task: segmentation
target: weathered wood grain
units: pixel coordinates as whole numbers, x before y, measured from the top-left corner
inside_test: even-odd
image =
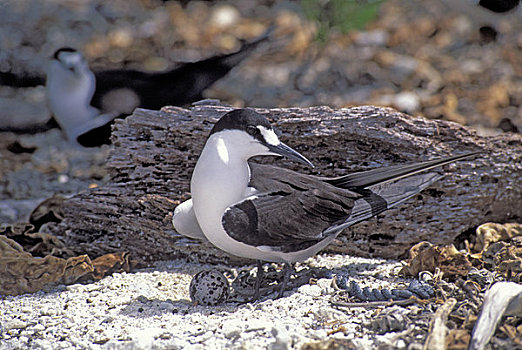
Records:
[[[282,140],[310,159],[317,167],[311,170],[290,161],[267,157],[262,160],[313,174],[332,176],[377,167],[418,161],[478,150],[486,151],[483,156],[445,166],[446,177],[403,205],[347,230],[327,250],[365,256],[402,257],[412,245],[424,239],[436,244],[453,242],[467,237],[476,226],[488,221],[505,222],[522,218],[522,136],[514,134],[504,134],[493,137],[480,137],[472,130],[454,123],[408,116],[392,109],[365,106],[335,110],[325,107],[303,108],[256,109],[268,116],[282,132]],[[185,256],[208,261],[238,261],[207,245],[178,236],[171,225],[172,210],[179,202],[189,198],[189,180],[195,163],[213,123],[231,108],[219,105],[199,105],[189,109],[167,107],[160,111],[136,110],[133,115],[116,123],[113,132],[114,147],[107,164],[112,178],[105,186],[80,193],[64,202],[65,220],[53,229],[71,246],[77,247],[77,252],[96,256],[117,250],[128,250],[134,256],[149,261]]]

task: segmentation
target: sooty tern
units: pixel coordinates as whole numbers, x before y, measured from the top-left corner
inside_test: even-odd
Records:
[[[95,72],[91,71],[81,53],[71,48],[62,48],[56,51],[49,66],[47,77],[47,93],[50,107],[58,123],[71,141],[76,141],[85,146],[95,146],[109,142],[111,120],[118,116],[131,114],[135,108],[158,109],[167,105],[184,105],[203,99],[202,92],[225,75],[250,54],[262,42],[269,38],[274,29],[270,27],[264,34],[252,41],[245,44],[235,53],[215,56],[204,60],[183,64],[173,69],[164,72],[150,73],[133,70],[111,70]],[[93,138],[96,134],[99,138]]]
[[[302,261],[312,256],[332,242],[342,230],[404,202],[442,177],[434,172],[420,173],[474,155],[474,153],[406,165],[393,166],[354,173],[335,178],[326,178],[302,174],[294,171],[274,166],[249,163],[249,158],[260,155],[279,155],[313,167],[311,162],[292,148],[281,142],[266,118],[250,109],[238,109],[225,114],[213,127],[194,169],[191,181],[192,198],[176,207],[173,218],[174,228],[181,234],[195,238],[205,238],[220,249],[234,255],[258,260],[258,275],[255,298],[259,298],[259,290],[261,270],[260,261],[285,263],[285,274],[279,293],[280,297],[290,276],[289,264]]]
[[[82,54],[71,48],[63,48],[56,51],[48,67],[46,86],[48,103],[56,121],[64,132],[70,142],[87,146],[94,146],[87,143],[90,138],[86,137],[96,130],[102,133],[104,141],[110,134],[110,123],[119,113],[104,113],[90,104],[95,91],[95,77],[84,59]]]

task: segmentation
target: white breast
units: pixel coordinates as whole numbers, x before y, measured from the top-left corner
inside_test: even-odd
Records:
[[[95,78],[93,73],[87,69],[80,75],[75,74],[67,70],[58,61],[51,61],[48,68],[46,89],[49,106],[54,115],[56,120],[71,141],[75,141],[79,133],[78,129],[87,123],[101,112],[89,105],[93,96],[95,88]]]
[[[191,189],[194,212],[203,233],[209,241],[222,250],[234,255],[247,258],[276,262],[292,262],[304,260],[326,246],[334,237],[309,248],[304,251],[292,253],[285,253],[265,247],[253,247],[237,241],[228,236],[222,225],[222,218],[227,208],[256,193],[255,189],[248,187],[250,179],[250,171],[247,160],[251,155],[248,149],[248,142],[241,138],[246,137],[244,132],[230,130],[211,136],[204,148],[194,170],[191,182]]]

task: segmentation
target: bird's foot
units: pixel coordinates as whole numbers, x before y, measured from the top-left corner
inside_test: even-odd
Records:
[[[275,294],[275,299],[281,298],[286,290],[297,288],[305,284],[309,283],[310,279],[319,275],[324,274],[324,271],[318,271],[314,269],[303,269],[297,272],[292,264],[285,264],[282,270],[277,270],[275,265],[270,264],[264,268],[262,263],[258,261],[257,268],[257,273],[255,274],[250,270],[241,271],[232,283],[232,288],[234,292],[247,302],[254,302],[260,300],[265,297]]]
[[[279,291],[277,296],[276,299],[278,299],[282,297],[287,286],[291,276],[295,271],[293,264],[287,263],[285,263],[282,271],[283,275],[283,278],[281,282],[279,287]]]
[[[255,285],[254,290],[254,294],[250,302],[254,302],[260,299],[261,294],[260,291],[263,280],[264,275],[264,271],[262,262],[259,260],[257,260],[257,272]]]

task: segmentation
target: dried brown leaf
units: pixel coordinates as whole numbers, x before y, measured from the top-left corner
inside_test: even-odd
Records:
[[[0,236],[0,279],[2,282],[0,285],[0,294],[9,295],[16,295],[35,292],[50,284],[57,283],[72,283],[85,274],[93,271],[92,263],[87,255],[66,259],[56,257],[48,255],[43,258],[35,258],[29,253],[24,251],[22,246],[13,240],[4,236]]]
[[[15,224],[7,225],[0,227],[0,235],[4,235],[21,245],[25,251],[29,252],[33,255],[43,257],[49,255],[63,257],[72,256],[73,254],[71,250],[65,247],[65,244],[55,236],[45,233],[39,232],[35,232],[35,226],[27,223],[17,223]]]
[[[504,224],[490,223],[486,223],[479,226],[476,231],[477,239],[474,249],[477,252],[483,252],[493,243],[505,240],[508,240],[516,236],[522,236],[522,224],[510,223]]]
[[[29,218],[29,222],[34,225],[37,230],[45,223],[50,222],[59,222],[63,219],[64,215],[62,206],[64,198],[59,195],[55,195],[40,203],[32,212]]]
[[[471,335],[469,331],[462,329],[452,329],[446,337],[445,341],[447,349],[467,349],[471,338]]]
[[[354,344],[350,339],[333,338],[323,341],[308,343],[304,344],[301,349],[304,350],[344,350],[355,349],[357,348]]]
[[[435,272],[436,268],[440,269],[446,277],[462,276],[466,276],[472,266],[465,254],[459,252],[453,245],[439,246],[435,246],[428,242],[421,242],[410,249],[410,257],[406,266],[401,270],[401,274],[415,276],[422,271],[426,271]]]
[[[517,330],[514,326],[507,324],[505,324],[501,326],[500,325],[499,330],[502,332],[508,337],[513,340],[515,340],[517,337]]]
[[[518,242],[520,239],[513,239],[510,243],[501,248],[494,256],[493,259],[496,270],[501,274],[508,280],[511,280],[513,277],[522,275],[522,242]]]
[[[106,254],[95,259],[92,262],[94,268],[93,272],[85,275],[80,278],[80,281],[95,280],[99,280],[106,276],[116,272],[130,272],[133,267],[134,267],[134,263],[130,261],[130,255],[126,252],[120,252],[114,253]]]

